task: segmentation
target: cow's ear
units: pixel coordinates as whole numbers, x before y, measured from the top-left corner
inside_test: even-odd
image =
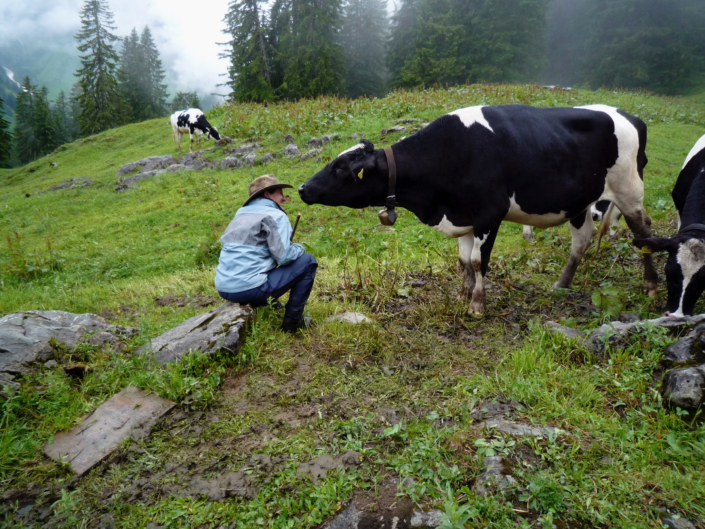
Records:
[[[366,153],[370,153],[374,152],[375,149],[374,145],[370,140],[366,139],[362,139],[361,142],[364,146],[364,150]]]
[[[633,240],[633,243],[636,247],[641,248],[643,253],[665,252],[663,251],[671,252],[675,250],[678,244],[676,240],[672,238],[652,237],[648,238],[637,238]]]

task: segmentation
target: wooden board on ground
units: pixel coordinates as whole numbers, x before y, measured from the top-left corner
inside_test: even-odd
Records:
[[[81,423],[70,430],[56,435],[52,444],[45,445],[44,452],[54,460],[70,464],[72,471],[81,476],[107,456],[129,437],[136,439],[146,437],[158,420],[171,410],[176,404],[156,395],[147,393],[133,386],[129,386],[97,408]]]

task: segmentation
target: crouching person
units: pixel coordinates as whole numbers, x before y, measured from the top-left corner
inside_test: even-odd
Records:
[[[311,292],[318,264],[314,257],[304,251],[303,246],[291,242],[292,228],[290,221],[281,206],[287,200],[281,189],[293,186],[280,183],[274,175],[263,175],[254,180],[249,187],[250,197],[238,211],[221,238],[222,248],[216,273],[215,285],[221,297],[227,300],[256,307],[266,305],[270,298],[276,299],[290,291],[282,326],[283,331],[292,332],[310,327],[311,319],[303,316],[305,305]]]

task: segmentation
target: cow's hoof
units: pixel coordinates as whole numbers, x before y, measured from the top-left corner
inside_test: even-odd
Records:
[[[563,283],[559,281],[557,281],[557,282],[553,284],[552,289],[554,291],[558,289],[565,289],[570,287],[570,284],[566,285]]]
[[[485,304],[473,302],[472,304],[471,302],[470,312],[472,315],[477,316],[479,317],[484,315],[485,308],[484,305]]]
[[[646,292],[647,296],[653,298],[657,297],[658,291],[657,289],[648,289],[647,287]]]

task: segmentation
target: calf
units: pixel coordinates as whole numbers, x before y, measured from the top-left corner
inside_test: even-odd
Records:
[[[545,228],[569,222],[572,240],[570,257],[554,288],[565,288],[571,285],[577,267],[595,230],[589,207],[602,198],[612,200],[622,211],[631,230],[639,237],[650,236],[650,220],[643,208],[643,169],[647,162],[645,152],[646,124],[618,109],[600,105],[582,108],[538,108],[522,105],[469,107],[440,117],[416,133],[383,150],[366,140],[342,153],[298,189],[304,203],[357,208],[386,205],[388,214],[381,214],[382,222],[393,223],[395,203],[409,210],[424,223],[451,237],[459,238],[459,257],[464,269],[463,296],[472,298],[471,308],[474,313],[484,313],[485,293],[483,280],[488,268],[492,248],[502,220]],[[644,255],[644,286],[650,294],[655,293],[657,276],[651,255]],[[394,193],[392,181],[398,184]]]
[[[216,128],[210,125],[201,109],[191,109],[176,112],[170,117],[173,133],[173,138],[179,152],[181,152],[181,141],[184,134],[189,133],[190,137],[190,153],[193,149],[194,134],[197,136],[199,149],[201,145],[201,135],[205,135],[207,141],[211,136],[216,140],[220,140],[220,136]]]
[[[678,233],[670,238],[653,237],[633,240],[634,244],[645,252],[669,252],[665,269],[668,295],[665,313],[672,316],[692,315],[697,301],[705,289],[705,135],[696,142],[687,157],[671,194],[678,213]]]

